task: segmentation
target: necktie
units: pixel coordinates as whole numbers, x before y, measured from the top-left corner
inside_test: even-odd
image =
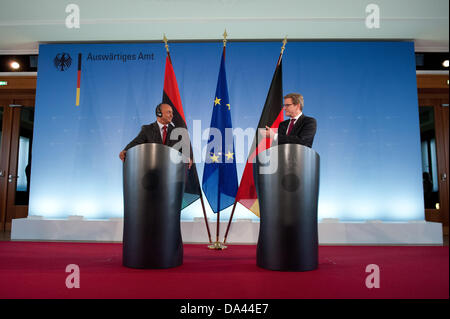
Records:
[[[164,125],[163,128],[163,144],[166,144],[167,134],[167,125]]]
[[[287,135],[291,135],[290,134],[292,130],[294,125],[295,119],[291,119],[290,122],[287,133]]]

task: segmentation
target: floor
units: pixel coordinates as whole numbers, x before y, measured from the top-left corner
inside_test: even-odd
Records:
[[[11,239],[11,233],[9,232],[0,232],[0,241],[10,241]],[[443,246],[449,246],[449,235],[444,235],[443,242]]]
[[[211,250],[200,244],[184,244],[183,249],[183,263],[177,267],[165,269],[136,269],[123,266],[123,244],[117,243],[31,242],[1,241],[0,246],[0,299],[21,298],[34,298],[53,299],[57,298],[108,299],[124,298],[179,299],[331,299],[449,299],[449,248],[440,246],[319,246],[318,269],[303,272],[283,271],[272,271],[257,265],[257,250],[255,245],[231,245],[225,250]]]

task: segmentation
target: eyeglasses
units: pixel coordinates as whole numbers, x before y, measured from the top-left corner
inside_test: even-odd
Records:
[[[291,103],[292,104],[283,104],[283,107],[287,107],[291,105],[295,105]]]

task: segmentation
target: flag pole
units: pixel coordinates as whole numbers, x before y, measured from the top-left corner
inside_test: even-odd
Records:
[[[218,193],[218,207],[219,209],[217,213],[217,218],[216,237],[216,241],[214,244],[207,246],[211,249],[219,250],[223,250],[227,248],[224,244],[219,241],[220,225],[220,193]],[[228,35],[225,28],[225,30],[223,36],[224,37],[223,42],[223,53],[225,57],[225,51],[227,39],[226,39]],[[223,157],[221,154],[222,159],[223,161]],[[219,173],[219,177],[220,179],[220,175]],[[220,185],[220,181],[219,179],[219,183]]]
[[[206,215],[206,211],[203,199],[202,192],[200,186],[199,187],[199,191],[200,197],[203,213],[204,218],[208,236],[209,242],[210,243],[212,243],[211,235],[207,217]],[[164,33],[163,40],[165,44],[165,47],[170,60],[171,60],[168,44],[168,39],[167,39],[165,34]],[[197,178],[198,180],[198,177]]]
[[[224,237],[223,245],[224,244],[225,244],[227,239],[228,233],[230,228],[231,222],[233,218],[234,212],[236,207],[237,201],[235,200],[229,220],[226,231]]]
[[[287,43],[287,34],[282,42],[283,44],[281,50],[280,56],[278,61],[277,64],[277,66],[280,62],[285,49],[285,47]]]
[[[234,214],[237,203],[237,201],[236,199],[233,205],[232,212],[230,216],[226,231],[224,237],[224,239],[223,244],[227,243],[226,242],[229,231]],[[279,58],[277,62],[277,67],[280,63],[287,43],[287,35],[286,35],[282,42],[283,44],[281,50],[281,52]]]
[[[210,230],[206,214],[206,212],[203,197],[201,189],[200,190],[200,197],[203,213],[206,226],[209,240],[210,245],[212,242]]]
[[[216,237],[216,242],[219,242],[219,238],[220,226],[220,209],[217,214],[217,222]]]

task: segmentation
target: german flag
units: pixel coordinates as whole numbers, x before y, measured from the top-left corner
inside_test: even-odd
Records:
[[[252,145],[252,146],[237,193],[235,201],[240,203],[255,214],[255,215],[260,216],[259,209],[259,204],[256,191],[253,173],[253,163],[257,155],[271,146],[272,142],[269,138],[258,138],[258,130],[257,132]],[[284,118],[283,113],[282,67],[282,54],[280,54],[272,81],[258,125],[258,129],[265,129],[266,125],[272,128],[277,128]]]
[[[186,121],[182,105],[178,87],[170,56],[169,52],[167,52],[163,93],[163,102],[172,106],[173,110],[173,119],[172,121],[176,127],[180,127],[187,128]],[[183,199],[182,209],[188,206],[195,201],[200,198],[201,191],[199,181],[198,175],[195,163],[193,163],[191,169],[188,170],[188,174],[186,182],[185,191]]]
[[[81,73],[81,63],[82,55],[80,52],[78,55],[78,64],[77,79],[77,83],[76,100],[76,106],[79,106],[80,96],[80,91]]]

